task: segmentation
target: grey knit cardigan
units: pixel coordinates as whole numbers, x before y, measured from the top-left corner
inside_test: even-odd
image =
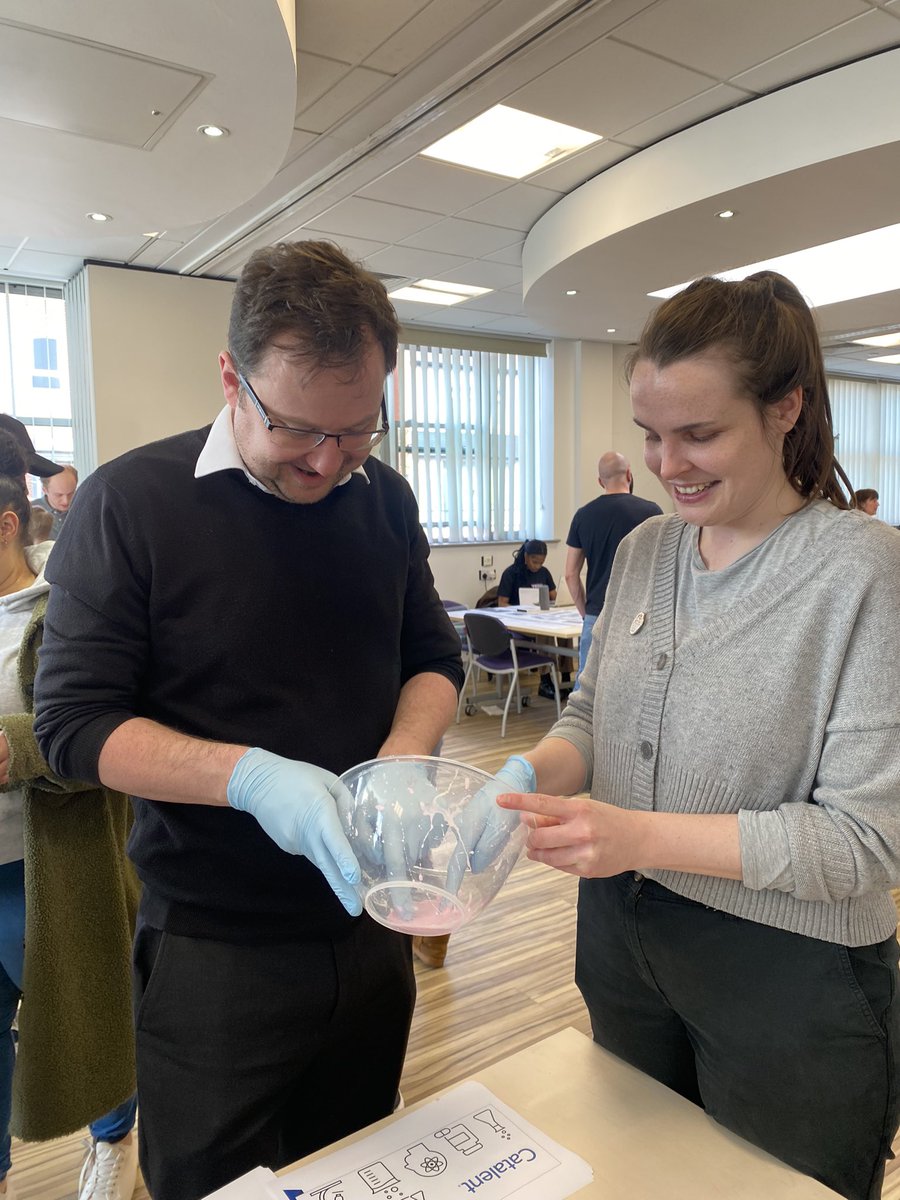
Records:
[[[871,518],[819,502],[813,517],[817,530],[811,554],[808,528],[786,568],[743,593],[740,601],[676,646],[674,620],[679,544],[690,533],[679,517],[653,517],[622,542],[580,687],[548,736],[570,740],[584,757],[592,797],[625,808],[673,813],[738,813],[744,881],[662,870],[646,872],[671,890],[725,912],[782,929],[850,946],[880,942],[896,930],[897,916],[889,891],[900,879],[900,533]],[[763,886],[748,864],[759,863],[775,834],[790,847],[789,891]],[[781,535],[791,537],[792,517]]]

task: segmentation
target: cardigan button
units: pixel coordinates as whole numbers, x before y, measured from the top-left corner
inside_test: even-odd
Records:
[[[654,753],[652,744],[648,741],[645,740],[640,743],[640,754],[644,760],[648,760],[652,758]]]
[[[661,653],[658,657],[656,663],[656,669],[660,670],[664,669],[667,663],[668,659],[668,655],[665,653]]]

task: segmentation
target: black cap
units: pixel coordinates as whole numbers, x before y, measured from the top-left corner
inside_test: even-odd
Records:
[[[0,430],[4,430],[11,435],[20,447],[25,458],[28,473],[44,478],[57,474],[64,470],[63,466],[58,465],[36,453],[33,443],[25,426],[22,422],[10,415],[0,413]]]

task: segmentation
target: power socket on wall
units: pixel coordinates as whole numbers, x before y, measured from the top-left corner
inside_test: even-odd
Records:
[[[481,582],[490,582],[496,580],[497,576],[496,569],[481,567],[478,572],[478,577]]]

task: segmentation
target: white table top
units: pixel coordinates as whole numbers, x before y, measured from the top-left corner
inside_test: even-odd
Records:
[[[574,1194],[581,1200],[783,1200],[833,1200],[837,1194],[725,1130],[694,1105],[594,1044],[591,1040],[570,1027],[476,1073],[473,1077],[528,1121],[591,1164],[595,1180]],[[401,1112],[318,1153],[327,1153],[403,1116]]]
[[[525,633],[547,638],[564,638],[577,640],[580,636],[582,628],[582,618],[574,606],[541,610],[540,608],[508,606],[488,609],[450,611],[449,616],[461,622],[467,612],[475,612],[481,615],[488,615],[499,619],[513,632]]]

